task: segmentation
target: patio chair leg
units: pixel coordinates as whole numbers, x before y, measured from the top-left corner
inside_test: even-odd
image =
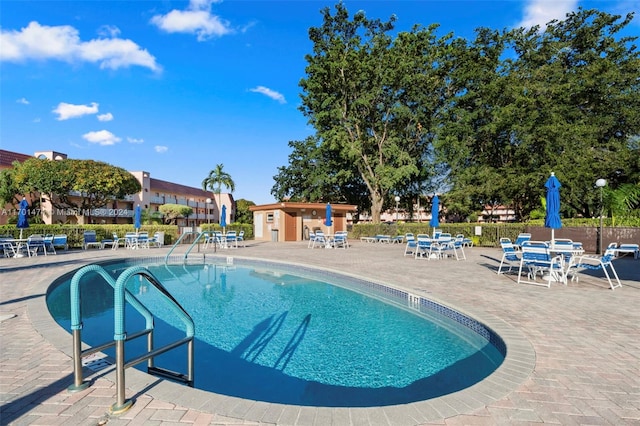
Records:
[[[607,267],[603,265],[603,270],[609,282],[610,286],[610,287],[613,291],[615,288],[622,287],[621,283],[614,268],[612,264],[609,265],[617,282],[617,286],[616,284],[615,287],[608,272],[606,268]]]

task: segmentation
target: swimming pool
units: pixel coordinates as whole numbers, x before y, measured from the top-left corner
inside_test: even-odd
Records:
[[[174,265],[170,269],[161,264],[149,264],[149,268],[196,321],[196,350],[195,386],[208,391],[255,400],[297,405],[330,406],[379,406],[419,401],[451,393],[470,386],[491,374],[503,361],[505,353],[504,343],[497,335],[476,321],[441,305],[387,286],[327,272],[264,262],[236,262],[233,266],[223,262],[197,265]],[[82,307],[84,317],[83,340],[89,344],[98,344],[113,336],[113,290],[94,275],[90,284],[92,297],[84,297]],[[127,287],[164,321],[158,321],[156,335],[166,340],[176,339],[180,332],[151,287],[135,279]],[[69,330],[68,278],[53,286],[47,297],[48,308],[58,323]],[[156,364],[178,371],[186,357],[177,350],[157,358]],[[139,329],[143,319],[127,312],[127,329]],[[124,262],[104,266],[115,276],[130,264]],[[142,351],[143,341],[136,347],[134,341],[127,343],[127,355]]]

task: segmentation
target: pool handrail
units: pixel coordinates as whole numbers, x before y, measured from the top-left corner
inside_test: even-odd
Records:
[[[70,285],[74,367],[74,384],[67,389],[72,392],[85,389],[89,383],[83,383],[81,357],[112,346],[116,346],[116,375],[117,401],[111,407],[111,413],[121,413],[129,409],[134,402],[125,400],[125,380],[124,373],[125,369],[144,361],[148,361],[148,372],[183,381],[192,387],[194,382],[194,347],[195,325],[193,320],[180,304],[148,269],[142,266],[134,266],[127,268],[115,281],[100,265],[88,265],[78,270],[73,277]],[[80,280],[86,273],[95,272],[104,278],[106,282],[114,288],[114,340],[83,351],[81,349],[82,342],[81,337],[82,321],[80,309]],[[137,275],[145,279],[157,289],[170,303],[170,309],[181,319],[185,326],[186,337],[156,349],[153,348],[153,335],[154,323],[153,314],[130,292],[126,288],[127,281],[132,277]],[[177,347],[187,343],[187,375],[180,374],[153,366],[154,357]],[[125,302],[129,302],[146,319],[146,329],[129,335],[124,331]],[[125,362],[124,357],[124,342],[147,334],[147,353]]]
[[[183,239],[188,235],[196,234],[197,236],[193,242],[189,247],[183,256],[183,260],[186,260],[193,247],[200,242],[202,238],[209,234],[207,232],[189,231],[184,231],[168,252],[165,257],[165,264],[168,263],[170,256],[177,246],[181,244]],[[216,244],[214,244],[214,252],[218,251],[217,250]]]

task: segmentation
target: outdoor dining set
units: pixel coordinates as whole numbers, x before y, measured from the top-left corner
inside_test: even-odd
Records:
[[[503,252],[502,258],[497,273],[503,274],[517,267],[517,284],[523,283],[550,287],[552,282],[560,283],[567,285],[569,279],[579,281],[579,272],[602,270],[611,289],[621,287],[621,283],[613,264],[613,260],[619,255],[632,252],[637,259],[638,246],[629,244],[619,247],[616,242],[610,244],[602,256],[586,255],[582,243],[573,241],[569,239],[553,239],[549,241],[532,241],[529,233],[523,233],[513,242],[508,238],[502,238],[500,242]]]
[[[455,237],[448,233],[435,229],[433,236],[426,234],[418,234],[414,237],[411,233],[405,235],[406,242],[404,256],[411,255],[417,259],[438,260],[443,259],[454,258],[457,260],[466,260],[466,256],[464,250],[465,247],[470,247],[474,244],[471,239],[465,237],[461,234],[456,235]]]
[[[4,257],[12,257],[12,258],[37,256],[40,252],[44,255],[56,254],[56,248],[68,250],[67,235],[62,234],[58,235],[48,235],[34,234],[24,238],[14,238],[10,236],[0,236],[0,248]]]
[[[203,233],[204,241],[204,249],[212,247],[227,249],[228,248],[238,248],[238,244],[244,244],[244,231],[239,232],[230,230],[225,233],[220,231],[206,232]]]
[[[345,249],[350,247],[348,240],[348,231],[336,231],[334,235],[329,234],[325,234],[322,230],[310,231],[309,237],[308,248],[325,248],[329,249],[336,248],[340,248]]]

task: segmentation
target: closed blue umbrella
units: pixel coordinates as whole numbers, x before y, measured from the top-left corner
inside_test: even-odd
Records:
[[[140,205],[137,205],[134,211],[134,228],[137,232],[141,227],[141,209]]]
[[[226,228],[227,225],[226,220],[226,205],[223,205],[221,211],[220,225],[222,228]]]
[[[332,208],[329,202],[328,204],[327,202],[325,216],[325,220],[324,224],[329,227],[333,226],[332,225]]]
[[[29,224],[27,218],[27,214],[29,206],[24,196],[19,205],[18,219],[17,226],[20,230],[20,239],[24,238],[23,237],[23,229],[28,228]]]
[[[439,199],[437,195],[437,193],[432,200],[431,219],[429,223],[431,227],[436,228],[439,226]]]
[[[554,230],[562,227],[562,224],[560,216],[560,198],[559,189],[561,185],[559,181],[552,172],[545,185],[547,191],[546,196],[546,204],[545,227],[551,228],[551,240],[553,244],[555,238],[554,234]]]

